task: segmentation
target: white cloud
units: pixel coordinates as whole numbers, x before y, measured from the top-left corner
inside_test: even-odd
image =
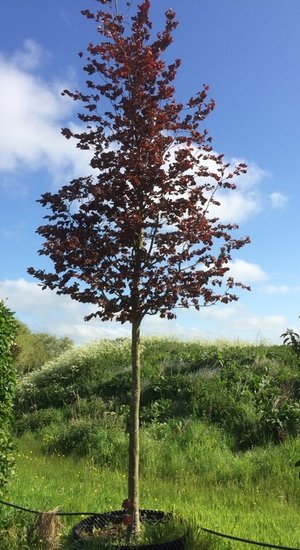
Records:
[[[247,172],[230,180],[237,186],[235,190],[227,189],[217,189],[212,197],[221,204],[218,205],[208,204],[208,212],[212,217],[216,217],[223,223],[240,223],[245,221],[262,210],[263,198],[260,186],[265,178],[270,177],[269,173],[259,167],[254,163],[245,161],[244,159],[232,158],[231,159],[224,157],[223,162],[229,165],[225,173],[224,180],[231,173],[233,173],[239,164],[247,164]],[[220,173],[220,167],[217,160],[219,153],[212,150],[210,154],[204,153],[205,161],[200,155],[200,163],[206,166],[208,173]],[[179,146],[172,147],[167,165],[175,160],[175,156]],[[215,180],[208,176],[205,181],[212,184],[213,188],[217,185]],[[199,157],[199,152],[195,147],[193,151],[195,157]],[[207,192],[207,200],[210,201],[211,196],[211,192]],[[203,180],[199,177],[199,183],[203,185]],[[192,174],[192,169],[186,172]],[[187,192],[182,195],[187,196]]]
[[[273,294],[278,295],[278,294],[299,293],[300,291],[300,286],[298,285],[292,285],[290,286],[285,284],[281,284],[277,285],[269,284],[270,285],[266,285],[262,286],[261,290],[263,293],[272,295]]]
[[[23,71],[31,71],[38,67],[40,63],[42,56],[46,54],[34,40],[28,39],[24,41],[24,45],[22,50],[16,50],[12,57],[12,63],[14,66],[22,68]]]
[[[187,339],[198,338],[213,340],[218,339],[232,341],[243,341],[257,343],[263,341],[280,343],[280,335],[285,329],[288,323],[287,319],[281,315],[261,315],[251,313],[240,301],[227,305],[222,305],[209,308],[202,308],[199,312],[194,311],[191,321],[191,325],[186,333]]]
[[[12,173],[21,167],[30,170],[45,168],[54,179],[64,176],[69,178],[90,173],[91,169],[88,165],[90,156],[88,152],[79,151],[72,140],[68,141],[61,135],[61,126],[69,125],[67,121],[71,115],[74,107],[68,99],[61,97],[59,90],[60,86],[57,82],[49,83],[36,76],[32,71],[38,65],[40,57],[40,48],[32,41],[26,41],[23,51],[18,51],[9,60],[0,54],[0,116],[1,122],[0,145],[0,170]]]
[[[236,190],[223,190],[219,191],[215,194],[215,198],[220,202],[220,206],[210,206],[209,211],[212,215],[217,217],[224,223],[240,223],[245,221],[262,210],[262,194],[260,186],[264,179],[270,176],[268,172],[258,167],[255,163],[249,162],[243,159],[234,158],[228,159],[225,158],[224,161],[229,164],[228,173],[233,172],[236,166],[242,163],[247,165],[247,173],[239,176],[232,180],[236,185]],[[211,164],[211,168],[213,171],[215,167],[209,161],[208,166]]]
[[[255,163],[251,162],[247,162],[247,160],[234,157],[230,159],[230,164],[232,167],[236,166],[241,163],[245,163],[247,166],[247,172],[239,176],[236,180],[237,187],[242,190],[247,191],[251,191],[255,187],[260,185],[263,180],[270,177],[270,173],[256,165]]]
[[[254,192],[248,193],[244,193],[238,190],[226,193],[227,192],[220,192],[216,197],[221,203],[220,207],[215,207],[210,209],[210,212],[220,218],[223,223],[240,223],[245,221],[257,213],[261,210],[261,202],[259,194]]]
[[[252,162],[248,162],[244,159],[235,158],[231,158],[229,162],[231,169],[241,163],[245,163],[247,166],[247,172],[237,177],[234,181],[237,187],[233,192],[225,193],[220,193],[221,208],[220,211],[221,213],[220,220],[226,223],[240,223],[245,221],[262,210],[262,193],[260,187],[264,179],[270,177],[270,174],[266,171],[262,169]]]
[[[268,275],[264,272],[260,266],[254,263],[251,263],[241,259],[236,259],[229,263],[230,270],[229,271],[229,275],[233,277],[236,281],[240,281],[246,284],[253,282],[259,282],[264,281],[268,279]]]
[[[60,337],[69,336],[77,344],[105,338],[130,337],[131,332],[129,323],[123,325],[115,322],[103,322],[99,319],[94,319],[88,322],[83,321],[84,316],[91,312],[93,307],[73,301],[67,296],[59,296],[49,290],[42,290],[38,284],[22,279],[0,281],[0,299],[7,300],[7,304],[10,309],[16,312],[16,316],[20,321],[24,322],[35,332],[46,332]],[[255,315],[248,311],[241,302],[205,308],[201,308],[199,312],[192,308],[188,310],[182,309],[176,310],[178,317],[173,321],[162,319],[158,315],[145,317],[142,326],[142,335],[171,336],[186,340],[195,339],[202,339],[209,340],[224,339],[232,341],[238,340],[252,342],[263,340],[279,342],[279,337],[289,323],[283,315]]]
[[[291,290],[291,288],[287,285],[271,285],[271,284],[263,287],[262,290],[267,294],[286,294],[290,292]]]
[[[227,321],[233,319],[237,313],[237,309],[236,306],[225,305],[227,307],[215,305],[217,306],[207,307],[202,307],[201,311],[201,315],[206,319],[211,319],[215,321]]]
[[[178,311],[178,318],[174,321],[167,321],[154,316],[150,319],[150,327],[148,324],[149,320],[146,318],[143,330],[143,334],[152,334],[177,337],[181,339],[190,340],[194,339],[211,341],[224,340],[233,342],[242,341],[253,343],[259,343],[262,341],[280,343],[280,335],[285,329],[288,323],[287,319],[281,315],[256,315],[250,312],[240,302],[229,305],[223,305],[211,307],[202,307],[199,312],[193,309]]]
[[[89,163],[91,156],[88,151],[78,150],[73,140],[66,140],[61,134],[61,126],[76,127],[69,122],[73,114],[74,102],[60,95],[60,91],[66,87],[74,88],[73,84],[44,81],[38,76],[36,70],[46,53],[32,40],[27,40],[24,44],[23,50],[17,50],[9,60],[0,54],[0,113],[1,123],[0,146],[0,169],[7,174],[12,174],[21,168],[28,170],[46,169],[57,186],[76,177],[91,174]],[[253,163],[248,163],[248,173],[236,179],[237,189],[232,192],[219,192],[216,197],[222,202],[219,208],[210,207],[211,215],[217,215],[223,223],[243,222],[261,210],[261,195],[259,187],[263,179],[269,175]],[[233,158],[229,161],[232,168],[245,160]],[[280,199],[279,194],[273,193],[273,204],[279,205]]]
[[[282,209],[284,208],[288,200],[286,196],[283,194],[279,192],[273,192],[270,196],[271,204],[273,208]]]
[[[247,314],[242,316],[235,320],[232,326],[232,331],[236,330],[238,334],[250,334],[254,335],[256,333],[257,340],[261,338],[261,339],[278,340],[282,332],[286,326],[286,318],[282,315],[255,315]]]
[[[10,309],[16,313],[16,317],[21,321],[26,323],[35,332],[46,332],[60,337],[67,336],[71,337],[77,344],[88,341],[100,338],[114,338],[124,336],[129,336],[130,332],[128,326],[124,326],[119,323],[102,322],[96,319],[88,322],[84,322],[84,316],[92,312],[92,307],[72,300],[67,296],[59,296],[54,292],[48,289],[44,290],[37,284],[21,278],[17,280],[8,280],[0,281],[0,299],[7,300],[7,304]]]
[[[250,314],[235,320],[234,327],[240,331],[255,331],[264,337],[269,336],[274,339],[274,335],[279,335],[280,331],[286,326],[286,317],[279,315],[271,315],[267,316],[251,315]]]

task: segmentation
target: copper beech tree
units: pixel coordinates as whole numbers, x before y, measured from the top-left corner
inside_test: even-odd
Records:
[[[43,288],[49,288],[83,303],[94,304],[95,310],[87,319],[94,317],[130,323],[132,332],[132,384],[129,437],[128,507],[134,533],[139,532],[139,416],[140,394],[140,329],[144,315],[158,315],[168,319],[176,318],[176,309],[230,302],[237,299],[234,286],[245,287],[227,274],[232,251],[241,248],[250,239],[233,237],[237,224],[223,224],[215,213],[219,205],[216,192],[235,189],[234,177],[246,171],[244,163],[231,170],[224,157],[213,152],[210,138],[202,123],[214,107],[214,102],[208,99],[208,85],[204,87],[184,105],[175,99],[174,80],[181,61],[167,65],[163,58],[164,52],[172,42],[172,34],[177,25],[175,13],[170,9],[166,12],[164,29],[153,37],[150,16],[150,0],[143,0],[132,16],[121,14],[114,0],[97,0],[102,6],[94,13],[84,9],[83,15],[95,21],[100,38],[97,44],[90,43],[84,69],[88,75],[85,92],[63,90],[65,95],[82,104],[82,112],[78,115],[84,129],[77,133],[65,127],[62,132],[67,139],[75,138],[78,148],[91,151],[91,175],[75,179],[55,192],[43,194],[39,202],[51,211],[45,217],[47,223],[36,230],[44,239],[40,254],[49,257],[55,266],[52,272],[30,268],[29,272],[42,282]]]

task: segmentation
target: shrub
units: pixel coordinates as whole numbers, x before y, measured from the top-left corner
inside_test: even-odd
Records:
[[[103,399],[108,400],[113,399],[118,403],[122,404],[129,403],[130,399],[131,377],[131,372],[126,370],[125,372],[121,372],[117,374],[108,380],[103,382],[99,388],[99,392]]]
[[[44,427],[53,424],[59,424],[62,420],[63,416],[63,412],[57,409],[51,408],[45,409],[38,410],[23,414],[15,420],[14,427],[15,432],[17,435],[21,435],[26,432],[29,431],[35,432],[40,430]]]
[[[11,441],[10,437],[11,419],[12,406],[15,387],[15,372],[13,356],[13,348],[17,325],[12,312],[7,308],[3,302],[0,302],[0,490],[4,486],[6,482],[13,463]]]
[[[112,414],[105,417],[101,423],[93,421],[92,419],[80,419],[59,425],[52,425],[44,429],[42,433],[43,445],[46,451],[50,453],[56,453],[81,457],[87,457],[93,460],[96,464],[117,469],[122,469],[126,467],[128,446],[124,423],[123,420]]]
[[[104,340],[73,349],[65,353],[56,359],[46,364],[41,369],[26,376],[19,382],[16,399],[16,411],[21,413],[40,408],[61,407],[74,402],[79,398],[90,397],[99,393],[102,383],[129,366],[130,349],[127,340],[123,339],[112,341]]]
[[[108,410],[113,410],[113,404],[109,403],[105,404],[102,398],[97,396],[92,396],[90,399],[78,397],[76,401],[70,405],[66,406],[63,410],[64,419],[69,421],[72,420],[78,420],[81,418],[97,420],[101,420],[105,415]]]

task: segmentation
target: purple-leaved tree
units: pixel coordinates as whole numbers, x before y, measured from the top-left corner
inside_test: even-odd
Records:
[[[175,100],[174,82],[180,61],[167,65],[163,59],[164,52],[172,42],[172,34],[177,25],[175,13],[171,9],[166,12],[164,30],[152,37],[152,24],[149,16],[150,0],[143,0],[132,17],[121,15],[114,0],[97,0],[102,6],[94,13],[84,9],[82,14],[96,23],[100,38],[99,43],[89,45],[85,70],[88,75],[85,92],[64,90],[64,94],[83,105],[79,117],[85,128],[78,134],[65,127],[62,131],[66,138],[77,140],[77,148],[91,150],[92,175],[75,179],[54,193],[44,193],[39,202],[50,210],[43,225],[36,230],[44,239],[40,254],[49,257],[55,265],[52,272],[30,268],[29,272],[42,282],[43,288],[49,288],[80,302],[93,304],[96,310],[89,317],[130,323],[132,331],[132,383],[129,437],[128,505],[133,536],[139,532],[139,417],[140,395],[140,327],[145,315],[158,315],[170,319],[176,318],[175,309],[230,302],[237,299],[235,286],[245,287],[228,275],[231,252],[249,243],[249,238],[234,238],[235,224],[224,224],[216,214],[218,206],[217,191],[235,189],[234,177],[246,171],[246,166],[241,164],[233,169],[211,148],[211,140],[202,123],[214,107],[214,102],[208,99],[208,85],[183,105]]]

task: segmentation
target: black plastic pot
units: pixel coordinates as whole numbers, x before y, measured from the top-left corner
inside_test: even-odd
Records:
[[[86,535],[92,534],[95,529],[103,528],[111,524],[116,525],[123,523],[124,510],[119,510],[90,516],[76,524],[73,529],[73,537],[75,541],[79,543],[82,547],[86,546],[87,549],[93,538],[87,539]],[[184,535],[166,542],[146,544],[128,545],[116,545],[116,550],[184,550],[185,547],[184,542],[185,538]],[[142,522],[144,520],[151,523],[165,522],[172,517],[172,515],[161,511],[147,510],[141,510],[140,513]],[[101,549],[101,543],[99,540],[99,549]],[[102,542],[102,547],[106,547]]]

